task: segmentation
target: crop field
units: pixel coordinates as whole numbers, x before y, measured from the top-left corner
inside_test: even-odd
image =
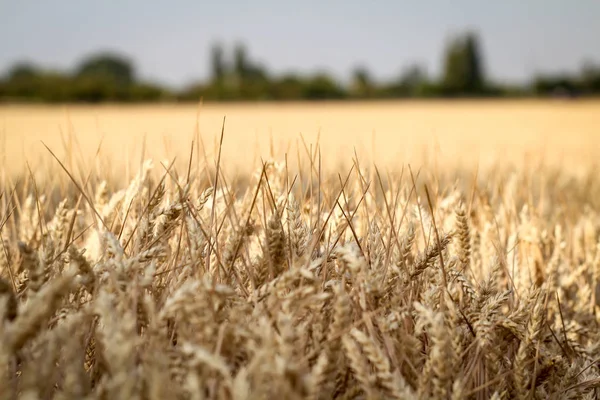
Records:
[[[320,145],[323,168],[334,172],[351,165],[355,151],[364,163],[371,164],[376,160],[378,167],[400,169],[402,164],[432,165],[436,163],[445,168],[485,168],[498,163],[504,166],[542,163],[572,169],[595,162],[600,122],[600,102],[542,102],[524,101],[454,102],[431,101],[427,102],[317,103],[309,104],[205,105],[95,106],[0,106],[0,160],[12,172],[21,174],[25,162],[43,168],[33,171],[43,179],[47,169],[56,167],[42,141],[76,169],[82,162],[93,165],[103,177],[123,178],[123,171],[131,178],[139,168],[141,158],[151,158],[158,162],[175,158],[178,165],[184,168],[189,157],[190,143],[195,140],[200,156],[197,162],[213,165],[225,117],[225,136],[222,148],[224,170],[234,174],[260,164],[260,158],[283,161],[287,153],[289,168],[297,168],[298,153],[303,159],[312,146]]]
[[[462,101],[452,102],[175,105],[141,106],[0,106],[0,399],[51,399],[595,399],[600,382],[600,188],[596,161],[600,155],[600,102]]]

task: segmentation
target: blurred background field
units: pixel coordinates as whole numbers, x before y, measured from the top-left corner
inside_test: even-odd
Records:
[[[43,142],[63,160],[70,159],[73,166],[94,164],[103,175],[124,178],[137,170],[141,157],[168,162],[176,156],[178,165],[186,166],[191,144],[195,140],[195,157],[206,157],[210,166],[216,158],[219,138],[225,116],[225,132],[223,146],[223,168],[231,174],[260,166],[260,160],[274,159],[282,161],[287,157],[291,169],[297,166],[298,154],[303,158],[320,145],[323,171],[330,171],[351,162],[356,154],[365,165],[375,163],[380,167],[392,171],[410,163],[417,165],[427,164],[442,169],[504,167],[546,165],[576,174],[580,167],[589,168],[597,162],[600,120],[600,101],[573,102],[553,100],[523,101],[498,100],[452,102],[440,100],[425,102],[281,103],[172,105],[80,105],[58,106],[5,105],[0,107],[0,135],[3,163],[8,173],[22,173],[27,162],[41,179],[57,166]]]

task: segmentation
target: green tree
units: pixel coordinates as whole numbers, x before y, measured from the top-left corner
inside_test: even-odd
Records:
[[[346,94],[343,89],[328,74],[321,72],[323,73],[318,73],[310,79],[308,81],[304,90],[304,98],[310,100],[343,99]]]
[[[389,90],[393,97],[418,97],[426,95],[427,75],[424,69],[418,65],[411,65],[404,70],[396,82],[392,84]]]
[[[352,78],[352,87],[351,91],[353,96],[359,98],[368,98],[373,96],[374,92],[374,85],[372,79],[368,70],[364,67],[358,67],[353,71]]]
[[[278,79],[273,80],[270,89],[271,97],[276,100],[294,100],[301,99],[303,95],[305,84],[301,78],[294,74],[287,74]]]
[[[125,57],[112,53],[100,53],[91,56],[83,60],[76,71],[76,77],[81,78],[92,79],[109,84],[128,85],[134,83],[135,79],[135,72],[132,63]]]
[[[588,94],[596,94],[600,93],[600,67],[594,63],[590,61],[586,61],[583,65],[581,72],[581,85],[583,90]]]
[[[250,69],[250,62],[249,62],[246,49],[244,45],[240,43],[235,45],[234,52],[234,71],[237,78],[239,82],[243,82],[248,77],[248,73]]]
[[[533,82],[533,92],[538,95],[544,96],[563,97],[570,97],[579,94],[581,89],[579,82],[574,78],[565,74],[560,75],[546,76],[537,76]]]
[[[243,44],[239,43],[234,46],[233,81],[233,88],[234,96],[242,100],[251,100],[268,99],[270,96],[269,89],[272,84],[267,73],[266,69],[262,66],[252,61],[248,55],[246,48]]]
[[[223,84],[227,70],[227,67],[224,58],[224,51],[222,45],[219,43],[212,45],[210,58],[211,70],[211,79],[213,83]]]
[[[16,64],[10,68],[6,75],[6,79],[2,86],[2,97],[8,99],[17,99],[21,100],[26,99],[39,99],[40,95],[40,84],[42,71],[41,71],[36,67],[29,63],[22,62]]]
[[[486,85],[483,67],[483,57],[481,52],[478,38],[475,33],[470,32],[460,36],[456,37],[452,39],[447,48],[444,55],[443,78],[442,83],[448,94],[454,95],[469,94],[467,95],[483,94]]]
[[[7,77],[9,81],[20,80],[33,79],[38,77],[42,74],[39,68],[31,63],[27,62],[21,62],[12,66],[8,72]]]

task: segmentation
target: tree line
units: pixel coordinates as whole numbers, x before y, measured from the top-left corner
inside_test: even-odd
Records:
[[[590,63],[585,63],[578,74],[546,75],[535,76],[527,85],[512,86],[493,83],[486,75],[484,60],[479,39],[475,33],[467,32],[453,38],[447,45],[443,55],[442,75],[437,79],[432,79],[420,65],[408,66],[398,77],[387,82],[376,82],[365,67],[354,68],[350,84],[343,85],[324,71],[307,76],[295,74],[273,75],[262,65],[252,60],[243,44],[236,44],[229,58],[221,44],[215,44],[210,51],[210,79],[192,84],[182,90],[175,90],[150,82],[144,82],[138,78],[133,62],[126,57],[113,53],[99,53],[86,58],[71,72],[47,70],[28,63],[16,63],[0,80],[0,101],[8,102],[131,102],[180,101],[196,101],[201,98],[210,101],[311,100],[484,97],[569,96],[595,96],[600,94],[600,66]]]

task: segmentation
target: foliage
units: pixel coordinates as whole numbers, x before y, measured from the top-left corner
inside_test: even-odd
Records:
[[[210,50],[209,59],[210,76],[207,81],[193,83],[179,91],[138,80],[134,64],[126,57],[109,51],[93,54],[83,60],[72,72],[50,71],[28,62],[16,63],[0,81],[0,102],[142,102],[176,100],[183,101],[196,101],[200,99],[219,101],[379,99],[452,97],[579,96],[592,96],[600,94],[600,67],[588,61],[583,66],[579,76],[564,75],[554,76],[537,75],[529,85],[517,87],[495,83],[486,78],[483,55],[478,35],[471,31],[450,39],[443,55],[442,74],[438,80],[430,78],[423,67],[417,64],[407,66],[399,76],[388,82],[375,82],[366,66],[357,66],[347,87],[343,85],[325,71],[304,75],[288,73],[280,76],[272,75],[265,66],[254,61],[244,45],[240,43],[235,44],[232,54],[228,54],[221,43],[215,43]]]
[[[362,99],[369,98],[373,96],[375,91],[375,85],[366,67],[357,67],[353,72],[353,76],[352,85],[350,89],[350,93],[352,97]]]
[[[446,51],[444,58],[444,72],[442,84],[445,92],[449,95],[473,95],[482,94],[486,85],[483,67],[483,61],[477,37],[473,32],[466,35],[454,38],[450,43]]]
[[[106,84],[112,83],[125,86],[132,84],[135,80],[135,75],[134,68],[129,60],[117,55],[108,53],[101,53],[85,59],[75,72],[75,76],[79,78],[85,78],[97,80]]]

